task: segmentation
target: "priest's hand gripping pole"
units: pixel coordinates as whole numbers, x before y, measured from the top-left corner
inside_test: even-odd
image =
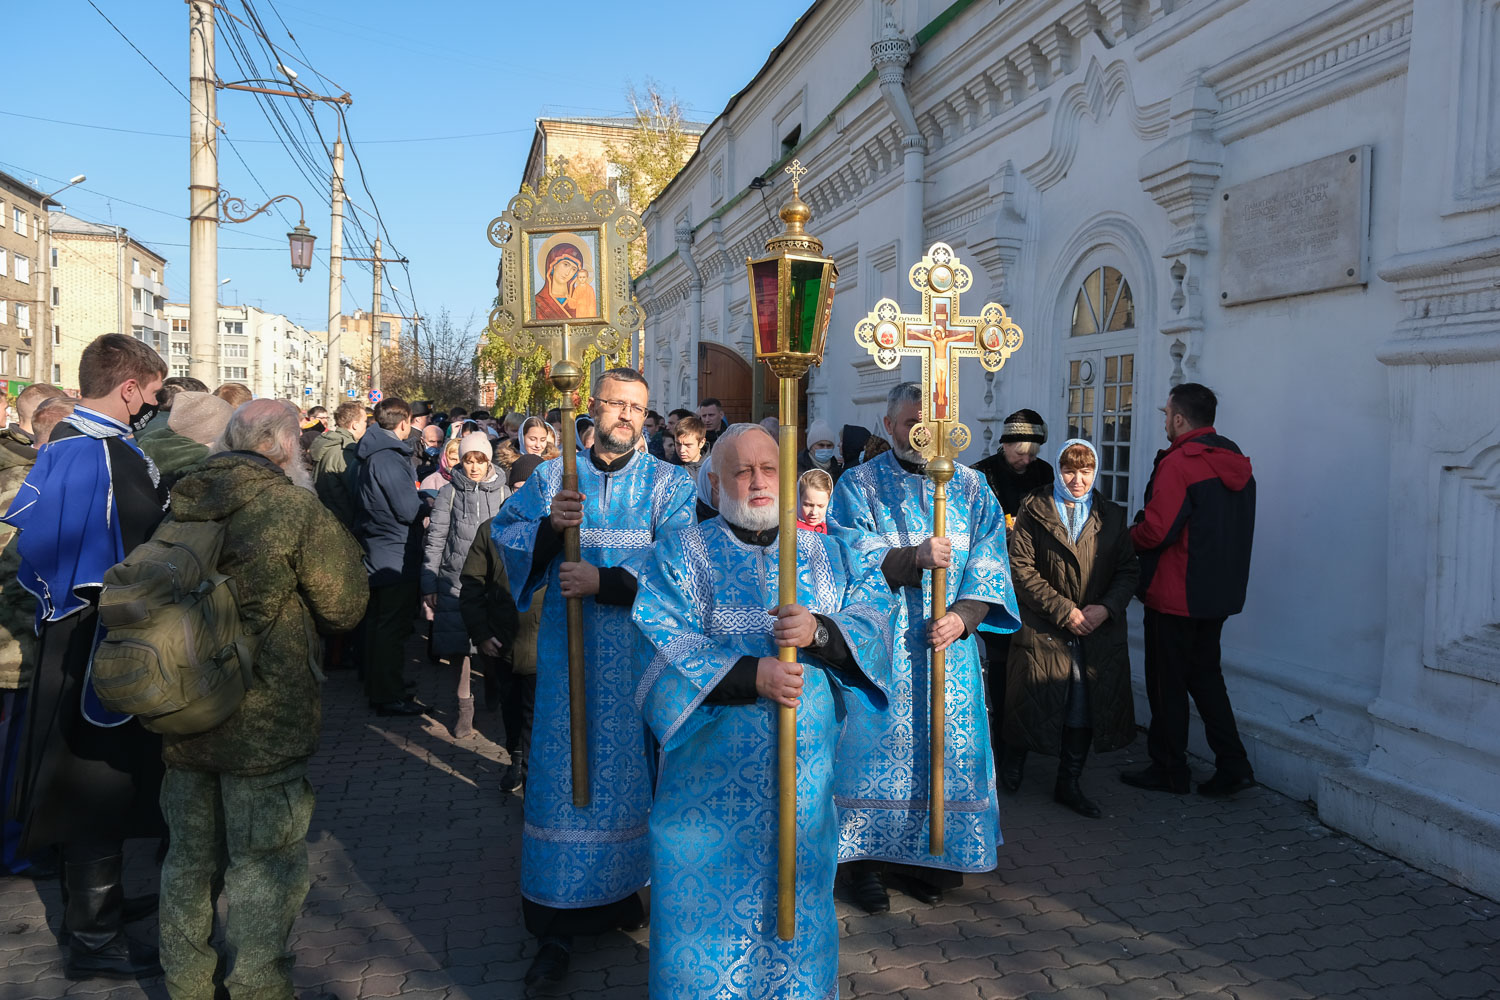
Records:
[[[898,302],[885,297],[855,328],[856,341],[868,351],[883,370],[895,369],[903,356],[918,356],[922,362],[922,420],[912,428],[909,444],[926,460],[926,472],[934,486],[932,535],[937,538],[946,534],[947,485],[956,473],[954,457],[970,444],[970,431],[959,420],[959,359],[977,356],[985,369],[996,372],[1022,343],[1023,334],[997,302],[985,303],[978,317],[961,316],[959,296],[973,285],[972,273],[945,243],[934,243],[924,257],[909,269],[909,284],[923,295],[921,314],[902,314]],[[935,856],[944,853],[946,713],[946,650],[931,651],[930,731],[929,852]],[[931,617],[934,622],[948,613],[947,569],[932,569]]]
[[[585,694],[582,597],[566,597],[572,800],[576,808],[589,807],[591,800],[589,773],[586,702]],[[561,393],[560,413],[563,471],[560,485],[562,490],[577,492],[578,484],[574,393],[581,383],[582,370],[570,357],[571,328],[565,323],[561,346],[561,358],[552,365],[550,377],[553,387]],[[579,526],[566,527],[563,534],[563,561],[574,563],[581,562],[581,552]]]
[[[480,347],[479,363],[499,380],[531,378],[521,360],[538,356],[550,365],[550,384],[561,394],[563,490],[578,490],[574,394],[583,380],[581,363],[591,346],[603,358],[630,357],[630,335],[643,328],[644,314],[630,294],[629,243],[644,233],[640,220],[609,189],[588,193],[566,174],[566,159],[558,157],[554,174],[541,177],[534,188],[526,184],[487,228],[488,241],[500,251],[499,294]],[[566,598],[572,800],[577,809],[591,804],[589,773],[582,598]],[[563,561],[581,562],[579,529],[574,525],[563,532]],[[552,284],[554,261],[576,278],[566,299],[555,297]],[[488,353],[485,347],[499,341],[510,350]]]
[[[799,197],[799,182],[806,169],[795,159],[786,169],[793,183],[790,199],[780,209],[784,231],[766,243],[767,256],[747,261],[756,358],[765,361],[779,381],[779,464],[778,607],[797,603],[796,459],[798,448],[798,398],[801,379],[812,365],[821,364],[837,274],[835,263],[822,255],[822,242],[804,230],[812,211]],[[777,932],[782,940],[790,941],[795,934],[797,818],[796,770],[797,709],[779,705],[777,746],[778,812]],[[777,658],[784,663],[798,662],[797,648],[780,647]]]

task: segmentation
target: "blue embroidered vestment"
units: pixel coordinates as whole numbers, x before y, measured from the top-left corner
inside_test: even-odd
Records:
[[[804,654],[805,684],[798,711],[796,935],[790,943],[779,940],[776,923],[777,795],[776,747],[778,706],[763,697],[750,704],[705,704],[705,699],[742,656],[775,656],[771,629],[778,592],[778,545],[754,546],[738,539],[719,517],[661,539],[652,570],[641,581],[634,618],[651,651],[638,659],[637,703],[661,743],[660,775],[651,820],[652,895],[650,996],[656,1000],[687,998],[837,998],[838,932],[833,896],[838,834],[832,798],[834,749],[844,704],[883,705],[889,676],[891,595],[879,570],[837,538],[808,531],[798,531],[799,603],[832,620],[843,636],[860,671],[835,670]]]
[[[897,595],[892,690],[888,708],[880,713],[851,702],[850,715],[839,744],[835,797],[840,819],[840,861],[873,859],[961,871],[985,871],[995,868],[1000,832],[992,753],[976,637],[965,638],[948,647],[946,660],[945,849],[940,857],[929,854],[930,647],[925,636],[931,608],[931,572],[924,572],[922,587],[902,587]],[[1020,624],[1010,577],[1003,512],[983,476],[960,464],[947,488],[947,532],[953,551],[947,586],[949,605],[964,598],[986,602],[992,607],[981,628],[999,632],[1014,632]],[[876,560],[890,549],[918,545],[931,535],[933,485],[927,476],[906,471],[891,451],[846,472],[837,483],[828,510],[829,521],[859,533],[858,545]]]

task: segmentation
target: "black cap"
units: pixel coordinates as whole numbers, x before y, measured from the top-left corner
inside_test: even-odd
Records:
[[[423,416],[429,416],[433,411],[433,403],[430,401],[415,401],[410,404],[411,415],[414,417]]]
[[[514,490],[518,489],[524,484],[531,474],[543,460],[539,455],[523,455],[511,465],[508,474],[508,485]]]
[[[1036,411],[1029,409],[1021,409],[1006,417],[1002,427],[1002,434],[1000,439],[1002,443],[1031,442],[1042,444],[1047,440],[1047,428],[1041,417]]]

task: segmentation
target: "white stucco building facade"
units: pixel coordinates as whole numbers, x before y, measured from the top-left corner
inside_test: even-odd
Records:
[[[645,213],[653,260],[635,288],[648,316],[643,364],[658,410],[698,402],[698,360],[712,344],[751,358],[745,257],[760,254],[790,185],[780,168],[794,155],[809,169],[801,190],[840,273],[825,362],[808,384],[811,417],[877,427],[886,389],[917,367],[882,373],[853,339],[853,325],[884,295],[918,307],[905,273],[934,240],[949,243],[976,275],[964,312],[996,298],[1025,331],[1025,345],[994,378],[972,363],[963,380],[963,416],[976,438],[963,462],[991,453],[1003,415],[1025,405],[1042,412],[1057,444],[1071,427],[1112,448],[1102,471],[1115,497],[1135,512],[1164,434],[1157,409],[1175,381],[1203,381],[1220,394],[1218,427],[1253,459],[1260,492],[1249,602],[1224,628],[1225,672],[1260,781],[1315,805],[1330,825],[1493,897],[1500,897],[1500,255],[1500,0],[894,0],[820,0],[704,135],[696,156]],[[1227,218],[1232,190],[1338,154],[1348,166],[1336,190],[1353,194],[1357,260],[1319,291],[1254,298],[1242,289],[1277,263],[1239,267],[1255,250]]]

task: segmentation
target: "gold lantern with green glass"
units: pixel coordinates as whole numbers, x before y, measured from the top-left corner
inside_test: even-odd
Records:
[[[822,242],[804,229],[812,214],[799,195],[800,178],[807,171],[795,160],[785,170],[793,179],[792,196],[779,213],[786,228],[767,243],[767,256],[747,261],[756,358],[766,363],[779,381],[779,526],[778,607],[797,603],[796,489],[798,438],[798,384],[811,365],[821,364],[831,312],[837,269],[833,260],[823,256]],[[778,936],[789,941],[795,934],[797,709],[778,706]],[[797,661],[796,648],[779,648],[777,657],[788,663]]]

